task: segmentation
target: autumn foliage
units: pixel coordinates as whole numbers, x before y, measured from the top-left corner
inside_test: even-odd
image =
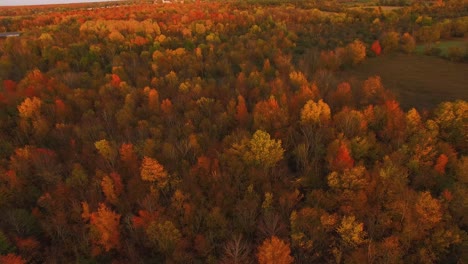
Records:
[[[120,215],[113,212],[113,211],[106,207],[106,205],[101,203],[99,206],[98,211],[90,214],[90,219],[91,239],[92,243],[96,246],[93,250],[93,254],[99,254],[101,249],[107,252],[113,249],[118,249],[120,246],[120,230],[119,232]]]
[[[10,254],[2,256],[0,256],[0,263],[7,264],[24,264],[26,263],[21,257],[11,253]]]
[[[354,161],[351,155],[349,148],[343,143],[341,143],[339,147],[335,157],[332,161],[330,165],[331,169],[340,171],[345,169],[349,169],[353,167],[354,163]]]
[[[376,41],[372,43],[371,50],[373,51],[375,55],[379,56],[381,53],[382,49],[379,41],[377,39]]]
[[[162,166],[157,160],[152,159],[148,157],[144,157],[141,167],[141,176],[142,180],[151,182],[160,181],[164,182],[165,181],[167,177],[167,173]]]
[[[282,241],[274,236],[269,239],[266,239],[259,248],[257,255],[258,263],[263,264],[290,264],[294,262],[294,258],[290,256],[290,250],[289,246]]]
[[[444,5],[418,2],[395,9],[351,7],[338,1],[208,1],[162,4],[149,1],[114,1],[89,4],[0,8],[0,32],[22,32],[20,37],[0,38],[0,263],[350,263],[462,263],[466,260],[468,179],[467,101],[442,102],[444,96],[431,96],[435,109],[400,104],[401,96],[412,96],[414,91],[394,95],[391,90],[402,83],[396,75],[391,81],[375,75],[355,76],[356,67],[366,68],[369,62],[401,56],[419,57],[420,45],[431,48],[436,41],[467,35],[467,24],[460,1],[444,1]]]

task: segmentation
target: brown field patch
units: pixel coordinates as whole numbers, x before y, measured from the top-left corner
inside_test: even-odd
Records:
[[[439,58],[427,56],[396,54],[367,59],[364,63],[354,68],[343,73],[342,78],[348,80],[356,78],[358,82],[366,79],[370,76],[378,75],[381,76],[384,86],[392,91],[397,97],[402,107],[406,109],[414,107],[421,109],[427,109],[432,108],[444,101],[451,101],[459,99],[468,100],[468,64],[456,63]]]

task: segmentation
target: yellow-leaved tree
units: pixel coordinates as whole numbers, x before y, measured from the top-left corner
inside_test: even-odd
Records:
[[[345,61],[353,65],[357,65],[358,64],[364,60],[366,56],[366,48],[363,42],[359,40],[356,40],[351,43],[348,44],[345,48]]]
[[[366,238],[366,233],[364,229],[364,225],[356,220],[355,216],[345,216],[342,220],[340,226],[336,229],[341,238],[344,245],[351,248],[354,248],[362,244],[366,241],[365,236]]]
[[[466,127],[468,116],[468,102],[462,100],[458,100],[454,102],[443,102],[436,108],[435,112],[435,121],[439,127],[441,137],[454,145],[457,149],[462,150],[466,150],[468,146],[468,135]]]
[[[19,123],[19,127],[21,131],[27,135],[32,135],[39,139],[43,138],[49,130],[49,126],[46,119],[41,115],[42,100],[36,97],[31,98],[26,98],[17,108],[20,116]]]
[[[268,133],[261,130],[257,130],[247,144],[247,148],[243,156],[244,161],[249,164],[262,167],[265,169],[268,169],[272,167],[279,161],[283,158],[284,150],[281,145],[281,140],[276,140],[272,139]]]
[[[320,125],[325,123],[329,121],[331,116],[331,114],[330,107],[322,100],[317,101],[319,102],[314,102],[313,100],[309,100],[305,105],[302,110],[301,113],[301,123],[304,125],[309,124],[316,125]]]
[[[95,147],[103,158],[108,162],[110,166],[113,166],[118,153],[116,148],[108,141],[108,140],[104,139],[103,140],[97,141],[94,143]]]
[[[153,220],[146,230],[146,234],[151,244],[160,252],[167,256],[171,255],[182,237],[181,233],[171,221],[166,221],[163,223],[159,223]]]

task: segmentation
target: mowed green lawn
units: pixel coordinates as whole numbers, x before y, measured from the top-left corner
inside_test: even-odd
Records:
[[[346,80],[350,79],[355,84],[361,82],[371,76],[377,75],[381,76],[384,86],[392,91],[397,97],[401,105],[405,110],[414,107],[418,109],[429,109],[437,106],[440,102],[458,100],[456,99],[468,100],[468,64],[464,63],[456,63],[432,56],[393,54],[368,59],[362,64],[352,69],[345,72],[342,77]],[[352,76],[356,76],[357,80],[353,80]]]

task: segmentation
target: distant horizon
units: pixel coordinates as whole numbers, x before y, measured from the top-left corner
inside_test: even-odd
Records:
[[[82,3],[103,2],[120,1],[122,0],[6,0],[5,2],[3,1],[0,2],[0,7],[7,6],[23,6],[38,5],[59,4],[63,4]]]

